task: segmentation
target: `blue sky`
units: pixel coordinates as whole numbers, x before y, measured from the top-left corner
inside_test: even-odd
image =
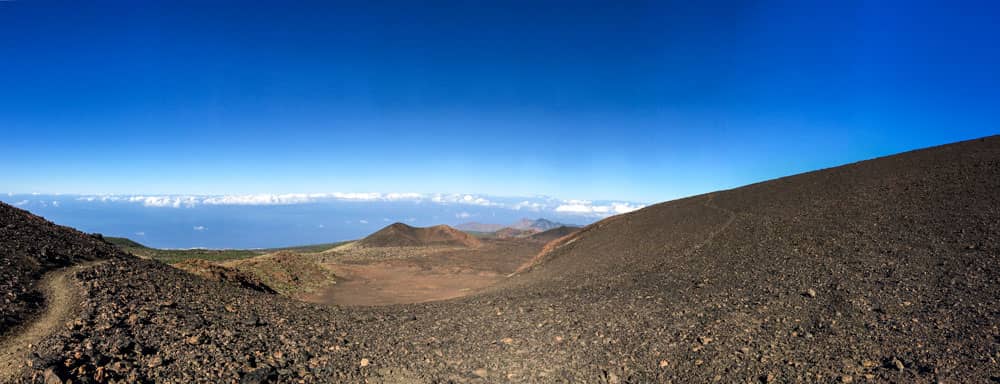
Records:
[[[547,195],[561,198],[657,202],[912,149],[998,133],[996,111],[1000,109],[999,11],[996,2],[845,1],[823,2],[588,2],[584,1],[418,2],[88,2],[0,1],[0,191],[96,194],[230,194],[344,192],[480,193],[500,196]]]

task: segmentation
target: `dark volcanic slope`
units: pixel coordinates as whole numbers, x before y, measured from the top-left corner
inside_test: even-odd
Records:
[[[0,202],[0,304],[0,337],[6,335],[10,329],[22,323],[42,306],[44,301],[40,293],[35,285],[44,273],[50,270],[89,260],[101,259],[123,255],[118,249],[96,237],[79,232],[70,228],[56,226],[40,217],[31,215],[24,211]]]
[[[468,234],[445,225],[440,225],[424,228],[414,227],[401,223],[394,223],[378,231],[359,241],[358,244],[367,247],[421,246],[433,246],[438,245],[474,247],[480,245],[479,240]]]
[[[580,230],[580,228],[576,227],[564,226],[560,226],[548,230],[531,235],[529,238],[533,240],[548,242],[567,236]]]
[[[149,380],[181,382],[259,382],[263,377],[286,382],[621,382],[970,382],[1000,381],[1000,259],[1000,138],[993,137],[884,158],[660,204],[588,226],[538,258],[535,265],[487,292],[452,301],[396,306],[342,309],[305,304],[203,280],[154,262],[131,259],[117,260],[80,273],[87,298],[80,321],[34,348],[33,373],[52,366],[57,374],[91,380]]]

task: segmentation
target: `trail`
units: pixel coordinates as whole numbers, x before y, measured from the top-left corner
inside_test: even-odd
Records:
[[[712,193],[706,197],[702,205],[708,208],[725,213],[728,217],[726,221],[711,231],[698,243],[688,247],[679,253],[685,259],[689,259],[706,246],[712,243],[717,236],[728,229],[736,221],[737,215],[734,211],[718,206],[713,203],[717,193]],[[662,258],[659,260],[655,261],[656,267],[662,267],[670,265],[675,265],[673,259]]]
[[[691,256],[696,252],[713,241],[716,236],[727,229],[735,220],[737,216],[733,211],[718,206],[713,203],[716,194],[711,194],[706,200],[703,205],[709,208],[727,213],[728,217],[726,222],[711,232],[709,234],[703,241],[688,249],[684,252],[684,256]]]
[[[78,309],[78,304],[81,300],[79,290],[74,288],[72,275],[79,270],[95,266],[105,261],[98,261],[65,268],[50,272],[43,277],[39,284],[40,288],[45,296],[46,304],[44,309],[27,323],[22,325],[0,340],[0,382],[5,383],[14,382],[20,378],[20,374],[26,363],[26,356],[29,351],[29,346],[37,343],[44,338],[56,332],[58,328],[74,317]]]

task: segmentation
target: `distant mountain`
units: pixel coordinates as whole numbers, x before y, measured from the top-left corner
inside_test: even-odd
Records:
[[[575,229],[580,228],[577,226],[555,222],[544,218],[532,219],[525,218],[510,225],[506,226],[500,224],[496,224],[472,222],[460,224],[456,228],[463,231],[474,232],[489,234],[497,238],[519,238],[526,237],[544,232],[550,230],[560,228]]]
[[[501,224],[495,224],[472,222],[467,223],[459,224],[455,228],[462,231],[477,232],[494,232],[506,227]]]
[[[394,223],[378,231],[359,241],[357,245],[368,247],[415,246],[427,246],[440,245],[476,247],[482,244],[478,239],[466,233],[445,225],[440,225],[426,228],[414,227],[401,223]]]
[[[563,226],[572,227],[576,227],[574,226],[551,221],[543,218],[533,220],[525,218],[517,222],[510,226],[511,228],[525,230],[533,230],[537,232],[541,232],[556,228]]]

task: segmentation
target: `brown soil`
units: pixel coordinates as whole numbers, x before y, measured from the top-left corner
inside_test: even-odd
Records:
[[[330,304],[345,305],[377,305],[415,303],[455,298],[468,295],[499,281],[504,276],[493,272],[481,271],[459,268],[438,268],[426,269],[414,266],[396,265],[388,262],[363,265],[330,264],[330,267],[337,276],[337,283],[328,287],[322,294],[306,298],[307,301]]]
[[[235,270],[253,276],[269,288],[288,296],[298,298],[307,297],[325,289],[328,285],[336,283],[336,276],[332,271],[320,264],[317,256],[313,254],[301,254],[289,251],[280,251],[275,253],[263,255],[248,259],[234,260],[222,263],[223,267]]]
[[[324,266],[334,272],[337,282],[318,293],[303,298],[311,302],[342,305],[375,305],[416,303],[456,298],[472,294],[498,282],[538,252],[541,244],[525,240],[491,240],[484,240],[479,248],[443,247],[392,247],[373,249],[347,246],[344,250],[326,254]]]

